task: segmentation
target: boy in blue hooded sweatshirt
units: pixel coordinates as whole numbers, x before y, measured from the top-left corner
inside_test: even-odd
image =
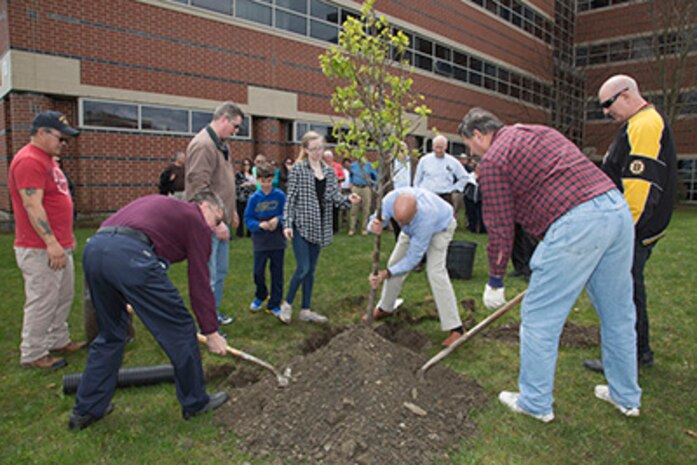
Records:
[[[256,287],[255,298],[250,305],[250,310],[255,312],[261,310],[265,301],[269,298],[266,308],[266,313],[271,313],[283,320],[280,310],[283,290],[283,279],[284,251],[286,243],[283,233],[283,210],[286,199],[285,193],[279,189],[273,187],[274,169],[266,162],[257,167],[257,181],[261,187],[249,198],[244,215],[244,221],[252,236],[254,260],[254,267],[253,274]],[[270,264],[271,282],[271,288],[270,299],[265,276],[267,260]]]

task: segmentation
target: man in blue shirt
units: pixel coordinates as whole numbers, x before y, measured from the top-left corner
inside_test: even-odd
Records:
[[[441,324],[441,329],[451,333],[442,343],[446,347],[455,342],[463,333],[456,297],[446,267],[446,253],[456,227],[452,206],[436,195],[424,189],[407,187],[395,189],[383,198],[383,223],[373,215],[369,223],[368,230],[375,234],[381,234],[391,217],[397,221],[402,229],[395,247],[389,260],[387,268],[368,278],[372,288],[376,289],[384,282],[381,298],[373,313],[373,318],[376,320],[390,316],[395,308],[395,303],[407,274],[419,264],[425,253],[427,257],[427,275]]]
[[[378,174],[370,162],[365,162],[361,165],[361,161],[357,160],[350,165],[350,176],[351,192],[359,196],[361,201],[351,205],[349,229],[348,236],[354,236],[359,212],[360,210],[361,222],[360,229],[363,230],[370,212],[372,200],[372,191],[377,182]],[[364,230],[363,235],[367,234]]]

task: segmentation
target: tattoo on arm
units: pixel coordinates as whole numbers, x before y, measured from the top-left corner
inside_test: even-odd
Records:
[[[53,235],[53,233],[49,224],[47,220],[42,218],[41,218],[37,220],[38,224],[42,227],[46,235]]]

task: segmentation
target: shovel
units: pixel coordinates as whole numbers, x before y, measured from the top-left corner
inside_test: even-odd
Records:
[[[260,359],[252,355],[233,348],[226,344],[226,351],[232,355],[243,360],[250,362],[265,368],[273,373],[276,377],[278,383],[278,387],[283,388],[289,386],[289,379],[291,375],[291,371],[288,367],[282,375],[274,366],[273,366],[267,362]],[[207,337],[201,334],[197,334],[198,341],[202,343],[207,343]]]
[[[423,379],[427,370],[447,356],[459,346],[473,337],[499,318],[505,313],[522,301],[526,291],[524,290],[516,296],[463,335],[447,348],[441,351],[433,357],[418,370],[418,375],[419,379]]]

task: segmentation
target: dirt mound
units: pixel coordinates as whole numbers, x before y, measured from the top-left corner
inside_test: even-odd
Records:
[[[218,421],[243,438],[242,448],[257,456],[277,455],[277,460],[318,464],[378,464],[429,463],[444,456],[449,446],[472,434],[475,425],[469,420],[471,411],[486,400],[481,387],[475,382],[440,366],[432,368],[421,382],[414,373],[426,361],[425,357],[381,337],[369,327],[361,325],[342,332],[321,348],[291,363],[293,378],[288,388],[278,389],[274,377],[265,376],[257,383],[231,392],[232,400],[220,410]]]
[[[560,344],[565,347],[572,348],[582,348],[597,347],[599,343],[598,327],[590,327],[580,326],[566,321],[562,334]],[[491,329],[484,334],[484,337],[509,342],[519,343],[519,323],[509,323]]]

